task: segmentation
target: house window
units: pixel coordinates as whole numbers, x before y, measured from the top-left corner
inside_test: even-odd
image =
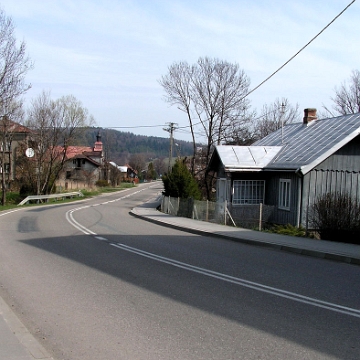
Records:
[[[4,173],[6,174],[9,174],[10,170],[10,165],[9,163],[5,163],[4,166],[4,171],[5,169]],[[3,173],[3,167],[0,166],[0,173]]]
[[[4,146],[4,142],[1,142],[0,145],[0,150],[1,152],[6,151],[4,152],[9,152],[11,148],[11,145],[9,141],[6,141],[5,144],[5,148]]]
[[[264,197],[265,181],[261,180],[234,180],[233,187],[233,196],[232,203],[235,205],[244,205],[259,204],[264,202]]]
[[[279,196],[279,208],[282,209],[286,210],[290,210],[290,190],[291,180],[289,179],[280,179]]]

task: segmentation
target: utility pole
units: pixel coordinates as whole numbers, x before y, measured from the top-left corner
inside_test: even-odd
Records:
[[[176,129],[178,125],[177,123],[169,122],[171,123],[166,123],[170,126],[167,128],[163,128],[163,130],[169,132],[170,134],[170,138],[169,155],[168,172],[169,173],[170,173],[171,167],[172,158],[173,150],[173,133]]]
[[[286,106],[283,102],[281,105],[280,115],[281,125],[281,141],[283,145],[283,132],[284,122],[284,118],[285,108]]]

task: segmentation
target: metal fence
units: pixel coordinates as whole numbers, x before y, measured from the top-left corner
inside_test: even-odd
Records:
[[[168,214],[221,224],[252,229],[257,229],[262,230],[264,223],[268,221],[275,207],[261,204],[255,205],[233,205],[227,201],[220,203],[218,202],[202,201],[195,200],[191,198],[185,199],[165,196],[163,194],[161,204],[161,211]]]

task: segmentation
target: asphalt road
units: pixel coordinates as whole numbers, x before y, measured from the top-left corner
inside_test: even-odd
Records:
[[[220,239],[195,235],[160,226],[133,217],[128,213],[133,207],[153,198],[160,190],[160,185],[146,184],[137,188],[80,202],[56,206],[47,206],[23,209],[0,215],[0,294],[32,333],[57,360],[174,359],[360,359],[360,267],[352,265],[250,246]]]

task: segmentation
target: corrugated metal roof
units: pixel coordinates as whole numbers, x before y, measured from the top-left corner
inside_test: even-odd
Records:
[[[222,163],[227,171],[245,170],[247,169],[256,170],[260,170],[263,168],[277,155],[281,148],[281,146],[225,146],[216,146],[216,150],[219,156]]]
[[[252,147],[257,146],[283,146],[280,152],[266,165],[266,169],[282,169],[286,170],[291,169],[299,169],[304,174],[323,161],[353,139],[360,134],[360,113],[313,121],[308,124],[299,123],[287,125],[283,128],[254,143]]]
[[[109,164],[110,164],[118,169],[120,172],[125,173],[127,172],[128,168],[127,166],[120,166],[118,165],[114,162],[110,161]]]

